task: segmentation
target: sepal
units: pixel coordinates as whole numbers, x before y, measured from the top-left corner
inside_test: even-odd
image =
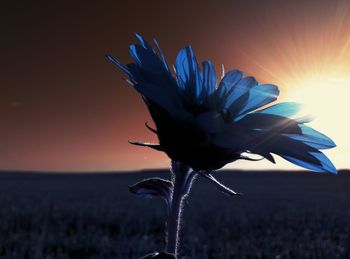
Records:
[[[161,145],[152,143],[141,142],[137,141],[128,141],[130,144],[138,146],[147,147],[154,149],[158,151],[164,151]]]
[[[219,182],[213,175],[209,173],[199,172],[200,175],[209,180],[213,183],[218,187],[220,191],[226,195],[231,196],[238,196],[243,194],[234,191],[228,187]]]

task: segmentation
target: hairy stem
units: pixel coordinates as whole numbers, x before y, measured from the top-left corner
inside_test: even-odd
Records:
[[[178,240],[179,230],[181,215],[181,205],[183,197],[181,191],[181,187],[180,183],[176,180],[175,180],[173,193],[173,197],[172,201],[168,220],[168,224],[167,229],[168,227],[167,246],[167,252],[173,254],[177,257],[177,246]]]
[[[174,254],[177,258],[177,254],[179,231],[181,224],[182,202],[184,198],[187,194],[191,186],[192,181],[195,175],[194,173],[191,173],[189,168],[181,165],[174,166],[174,162],[172,170],[174,174],[173,181],[174,186],[172,196],[168,218],[167,227],[167,244],[166,253]]]

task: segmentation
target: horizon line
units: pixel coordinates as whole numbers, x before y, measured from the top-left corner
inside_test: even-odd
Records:
[[[170,171],[170,168],[149,168],[145,169],[113,170],[80,170],[78,171],[74,170],[70,171],[68,170],[46,170],[24,169],[0,169],[0,174],[5,173],[28,173],[28,174],[32,173],[45,174],[118,174],[141,173],[145,173],[165,171]],[[214,170],[217,172],[225,172],[229,171],[244,172],[303,172],[307,173],[328,174],[325,172],[314,172],[309,170],[303,169],[247,169],[241,168],[243,169],[227,169],[225,168],[223,169]],[[350,171],[350,169],[344,168],[336,170],[338,173],[342,172],[342,173]]]

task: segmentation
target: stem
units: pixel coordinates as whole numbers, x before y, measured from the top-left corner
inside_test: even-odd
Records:
[[[182,185],[179,180],[175,175],[174,187],[171,206],[168,221],[168,225],[167,246],[167,253],[175,254],[175,258],[177,255],[177,250],[178,240],[179,230],[181,215],[181,205],[183,198],[182,189]]]
[[[190,168],[180,163],[173,161],[172,166],[172,170],[174,175],[173,180],[173,189],[172,198],[169,211],[167,226],[167,245],[166,252],[172,254],[177,258],[178,239],[179,235],[179,231],[181,220],[182,206],[182,202],[184,198],[188,193],[190,189],[192,181],[195,177],[195,173],[191,172]]]

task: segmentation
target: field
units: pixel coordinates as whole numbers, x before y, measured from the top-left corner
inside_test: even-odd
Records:
[[[350,258],[350,172],[341,172],[338,176],[300,172],[253,172],[234,171],[230,172],[220,172],[216,176],[233,189],[245,193],[240,197],[226,197],[205,179],[197,179],[193,186],[193,191],[186,201],[180,251],[181,258],[301,258]],[[166,171],[147,171],[141,173],[105,174],[57,174],[1,172],[0,177],[0,258],[12,259],[31,258],[37,259],[80,258],[137,258],[149,252],[162,250],[164,243],[165,204],[162,200],[137,198],[128,192],[128,186],[141,179],[153,176],[169,177]]]

